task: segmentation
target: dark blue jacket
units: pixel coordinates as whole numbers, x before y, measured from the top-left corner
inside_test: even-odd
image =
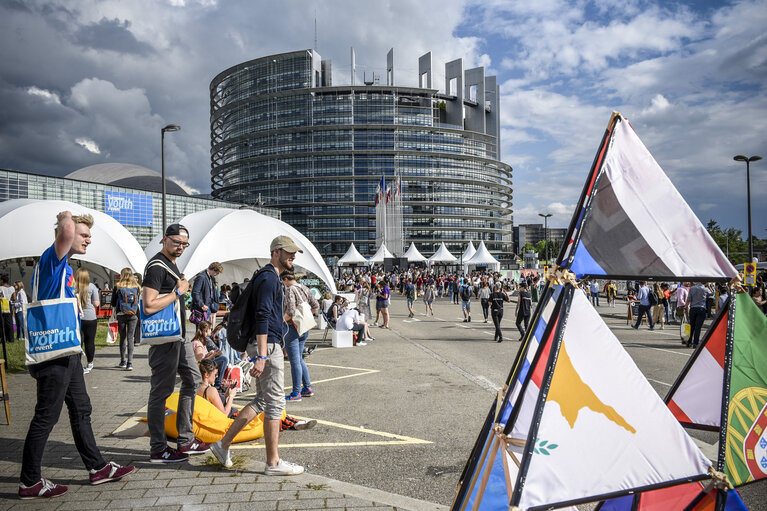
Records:
[[[271,343],[279,343],[285,332],[283,317],[283,303],[284,297],[282,284],[272,264],[267,264],[262,270],[258,272],[251,284],[253,287],[251,299],[255,300],[255,335],[268,335],[267,341]]]
[[[202,305],[207,305],[210,313],[215,314],[219,308],[219,298],[214,288],[213,279],[208,275],[207,270],[202,270],[195,278],[192,289],[192,302],[191,309],[196,310],[202,310]]]

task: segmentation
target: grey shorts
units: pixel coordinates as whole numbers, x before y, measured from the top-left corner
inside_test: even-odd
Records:
[[[280,420],[285,406],[284,383],[284,357],[282,349],[278,343],[268,343],[267,356],[263,373],[256,379],[256,395],[249,405],[257,414],[263,411],[266,419]],[[252,343],[247,346],[246,351],[251,358],[257,355],[257,345]]]

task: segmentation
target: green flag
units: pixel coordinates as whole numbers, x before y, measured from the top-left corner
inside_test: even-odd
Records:
[[[746,293],[739,293],[736,298],[735,317],[733,333],[733,344],[726,440],[725,471],[731,483],[737,486],[756,480],[767,478],[767,318]]]

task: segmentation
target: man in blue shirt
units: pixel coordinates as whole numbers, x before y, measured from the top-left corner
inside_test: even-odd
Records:
[[[650,312],[651,305],[649,299],[649,295],[650,291],[646,284],[646,281],[641,281],[637,294],[637,298],[639,301],[639,305],[637,322],[631,328],[638,329],[644,315],[646,313],[650,330],[654,330],[654,326],[652,316]]]
[[[247,352],[254,364],[249,373],[256,379],[256,397],[243,408],[220,441],[210,445],[211,451],[220,463],[227,467],[233,466],[228,450],[236,435],[260,413],[264,411],[264,435],[266,451],[266,463],[265,474],[285,476],[302,474],[304,470],[302,466],[280,459],[278,449],[280,425],[285,404],[284,387],[284,357],[280,343],[287,330],[284,320],[284,294],[279,274],[285,270],[292,270],[296,252],[304,253],[289,236],[278,236],[270,243],[271,261],[254,276],[251,288],[242,292],[251,292],[256,339],[247,345]]]
[[[122,467],[112,462],[108,463],[104,460],[96,444],[90,420],[92,408],[86,387],[79,353],[48,360],[28,366],[30,374],[36,380],[38,400],[35,409],[35,414],[30,424],[24,445],[19,489],[18,494],[21,499],[45,498],[57,497],[69,491],[67,486],[56,484],[41,477],[41,462],[49,434],[58,421],[65,401],[69,411],[69,418],[76,445],[84,464],[90,475],[90,483],[94,485],[117,480],[133,472],[134,466]],[[72,216],[70,211],[58,213],[54,244],[43,253],[35,271],[39,272],[37,300],[43,300],[75,297],[73,271],[68,262],[69,256],[77,254],[85,254],[91,239],[90,229],[94,221],[90,215]],[[64,297],[60,296],[63,277],[65,284]]]

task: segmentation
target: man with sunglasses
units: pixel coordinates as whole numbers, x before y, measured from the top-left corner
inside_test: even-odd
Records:
[[[150,461],[154,463],[170,463],[186,461],[190,454],[201,454],[209,451],[209,445],[194,438],[192,420],[196,392],[203,381],[190,343],[185,337],[185,308],[183,296],[189,289],[189,284],[176,265],[176,261],[189,245],[189,232],[182,224],[172,224],[167,227],[161,242],[162,250],[150,259],[145,270],[142,293],[143,309],[146,314],[154,314],[164,309],[178,300],[180,305],[182,334],[178,340],[150,346],[148,356],[151,375],[147,414],[150,437]],[[177,449],[168,446],[165,430],[165,401],[174,391],[177,373],[181,378],[181,383],[176,421],[178,430]]]
[[[264,433],[266,453],[265,475],[285,476],[302,474],[305,470],[302,466],[281,460],[278,450],[279,436],[282,413],[285,407],[284,386],[284,357],[280,343],[287,330],[284,315],[284,297],[283,286],[279,276],[284,270],[292,270],[296,252],[304,253],[289,236],[277,236],[270,244],[271,260],[255,276],[251,287],[246,290],[252,293],[250,298],[254,315],[255,339],[247,345],[247,353],[255,363],[249,372],[256,380],[256,397],[242,409],[220,441],[210,445],[211,450],[219,462],[228,468],[232,466],[229,448],[236,435],[260,413],[264,411]]]

